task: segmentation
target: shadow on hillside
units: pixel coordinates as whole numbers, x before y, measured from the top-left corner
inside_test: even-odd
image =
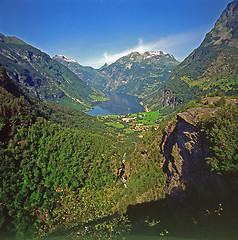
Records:
[[[128,217],[132,224],[132,234],[144,235],[143,234],[160,236],[160,233],[164,232],[165,229],[169,231],[169,236],[188,238],[211,239],[237,239],[238,233],[238,196],[231,196],[225,199],[217,199],[217,197],[206,199],[201,199],[194,191],[190,189],[174,197],[169,195],[165,199],[129,206],[127,210]],[[156,222],[158,224],[152,224]]]

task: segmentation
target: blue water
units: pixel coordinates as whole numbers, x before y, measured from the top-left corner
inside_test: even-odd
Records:
[[[98,115],[124,115],[128,113],[137,113],[142,112],[144,111],[144,107],[140,104],[141,100],[137,97],[125,94],[114,93],[108,94],[108,96],[110,100],[103,102],[98,103],[92,107],[94,107],[94,109],[90,111],[85,112],[88,114],[93,116]]]

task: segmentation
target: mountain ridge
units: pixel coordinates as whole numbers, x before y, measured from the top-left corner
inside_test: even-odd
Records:
[[[49,55],[34,47],[15,37],[7,37],[0,33],[0,62],[5,68],[8,74],[15,82],[19,86],[25,91],[38,98],[39,100],[51,103],[59,103],[66,106],[76,108],[81,110],[91,109],[91,102],[100,99],[105,99],[105,95],[91,88],[66,67],[56,61],[51,59]]]
[[[110,82],[107,83],[106,90],[109,91],[114,91],[124,93],[141,97],[145,97],[151,93],[159,86],[166,81],[172,70],[179,62],[170,54],[164,53],[161,51],[147,51],[143,53],[136,52],[132,52],[120,58],[113,63],[105,65],[98,70],[108,77]]]
[[[223,12],[210,32],[206,34],[206,36],[200,46],[196,49],[181,63],[175,67],[165,84],[154,93],[144,100],[144,104],[148,106],[148,108],[155,110],[166,107],[172,107],[172,108],[187,102],[198,96],[207,94],[219,90],[227,92],[227,94],[237,94],[238,79],[237,78],[236,70],[238,66],[238,26],[237,22],[238,16],[238,1],[232,1]]]
[[[63,55],[56,55],[52,58],[55,60],[59,62],[68,68],[73,72],[81,79],[85,82],[90,86],[99,90],[102,91],[104,90],[107,83],[107,77],[103,75],[97,70],[92,67],[88,66],[84,66],[80,64],[75,60],[70,59]]]
[[[86,67],[79,64],[76,60],[72,60],[62,55],[55,55],[53,58],[67,67],[90,85],[102,91],[108,92],[112,92],[114,91],[142,97],[147,95],[152,92],[167,79],[173,68],[178,62],[173,55],[159,51],[148,51],[141,53],[134,51],[120,58],[113,63],[105,63],[100,69],[94,69],[91,67]]]

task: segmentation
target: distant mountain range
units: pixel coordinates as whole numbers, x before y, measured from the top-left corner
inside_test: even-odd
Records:
[[[233,0],[227,7],[217,21],[214,27],[206,36],[202,44],[189,55],[182,63],[175,67],[165,84],[161,87],[153,94],[149,96],[143,101],[148,108],[152,110],[157,110],[160,108],[169,107],[175,107],[197,97],[198,96],[213,92],[217,90],[223,91],[227,94],[238,94],[238,74],[237,76],[238,62],[238,2]]]
[[[93,101],[102,101],[107,99],[105,94],[99,91],[125,93],[141,97],[145,97],[153,92],[166,81],[172,70],[179,62],[171,55],[158,51],[146,52],[141,54],[137,52],[133,52],[119,59],[115,63],[109,64],[105,64],[101,69],[96,69],[80,65],[76,60],[72,60],[62,55],[57,55],[53,58],[34,47],[15,37],[10,37],[0,34],[0,62],[11,79],[26,92],[44,102],[59,104],[81,110],[85,110],[90,108]]]
[[[53,59],[51,59],[49,55],[27,44],[21,40],[15,37],[7,37],[0,33],[0,62],[6,70],[8,74],[15,83],[28,93],[42,101],[50,103],[57,103],[80,110],[85,110],[90,108],[92,102],[106,99],[106,95],[99,91],[90,87],[75,74],[66,67]]]
[[[147,52],[141,54],[137,52],[133,52],[126,56],[122,57],[112,64],[105,64],[104,66],[97,70],[90,67],[82,67],[77,61],[69,59],[64,56],[57,55],[53,58],[67,67],[90,85],[100,90],[108,92],[116,92],[125,93],[137,96],[144,97],[153,92],[166,81],[172,70],[179,62],[170,54],[164,53],[160,51],[153,51]]]
[[[99,71],[108,77],[110,80],[106,87],[106,90],[119,92],[133,95],[141,97],[144,97],[153,92],[167,80],[172,70],[179,62],[170,54],[165,53],[161,51],[154,51],[148,52],[143,53],[133,52],[117,60],[116,62],[109,65],[104,65]]]

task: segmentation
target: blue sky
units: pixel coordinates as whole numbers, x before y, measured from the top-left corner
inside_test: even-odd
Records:
[[[161,50],[173,54],[177,59],[181,61],[196,48],[198,47],[204,38],[206,33],[211,30],[218,18],[231,0],[0,0],[0,32],[8,36],[15,36],[47,53],[52,57],[57,54],[64,55],[69,58],[77,60],[81,65],[90,65],[96,68],[100,67],[106,62],[112,62],[132,51],[137,51],[141,52],[153,50]]]

